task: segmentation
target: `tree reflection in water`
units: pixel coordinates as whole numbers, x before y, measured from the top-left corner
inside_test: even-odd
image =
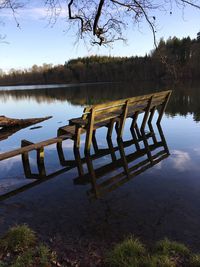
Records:
[[[142,95],[158,91],[161,91],[169,89],[173,89],[173,97],[171,97],[170,101],[167,108],[167,113],[171,116],[179,115],[184,116],[192,113],[195,121],[200,121],[200,107],[199,109],[200,96],[199,83],[178,84],[158,84],[151,82],[146,82],[144,83],[137,83],[133,84],[119,83],[91,84],[79,86],[66,87],[41,89],[19,90],[0,90],[0,99],[3,103],[11,98],[16,101],[23,100],[35,100],[39,103],[52,103],[59,100],[63,102],[66,101],[73,105],[77,105],[82,106],[100,103],[117,99],[130,97],[140,95]]]

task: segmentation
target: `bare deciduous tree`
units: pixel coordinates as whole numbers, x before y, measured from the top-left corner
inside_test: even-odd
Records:
[[[77,33],[80,38],[89,37],[92,44],[104,45],[119,40],[124,40],[124,29],[133,24],[138,24],[145,20],[149,26],[152,32],[154,40],[154,44],[156,45],[156,16],[154,15],[154,11],[163,11],[173,13],[173,4],[184,10],[187,6],[191,6],[200,10],[200,0],[44,0],[44,4],[48,7],[49,14],[55,23],[62,9],[66,9],[67,11],[69,21],[77,23],[78,28]],[[24,3],[23,0],[0,0],[0,9],[5,8],[10,8],[12,11],[16,20],[15,13],[16,9],[21,7]]]
[[[152,32],[155,46],[156,44],[156,16],[154,15],[154,11],[163,11],[172,13],[174,4],[179,8],[184,9],[189,6],[200,9],[200,1],[198,0],[148,0],[71,0],[67,1],[51,0],[46,0],[45,4],[50,7],[51,11],[54,10],[54,15],[58,16],[60,14],[55,12],[55,10],[60,10],[66,5],[69,20],[77,22],[78,28],[78,35],[82,37],[86,36],[90,38],[92,44],[104,45],[117,40],[124,40],[124,34],[123,36],[124,29],[133,24],[138,24],[145,20],[149,26]]]

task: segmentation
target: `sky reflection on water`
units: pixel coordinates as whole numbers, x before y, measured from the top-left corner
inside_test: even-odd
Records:
[[[199,140],[200,128],[200,86],[192,87],[179,87],[173,94],[161,124],[170,152],[170,156],[151,168],[150,168],[111,193],[106,195],[101,201],[89,202],[86,192],[90,189],[89,185],[74,185],[73,179],[77,177],[77,170],[73,169],[5,201],[0,203],[0,233],[13,223],[27,223],[46,237],[57,236],[64,236],[66,240],[70,239],[77,245],[76,240],[84,239],[84,244],[89,240],[103,242],[102,240],[116,241],[131,233],[148,241],[157,240],[166,236],[186,243],[195,248],[200,247],[200,209],[200,144]],[[84,105],[101,102],[115,98],[126,97],[148,93],[150,87],[160,91],[170,87],[149,85],[136,87],[116,85],[112,87],[102,85],[103,88],[99,86],[81,87],[37,90],[0,92],[1,114],[12,117],[36,117],[52,115],[53,119],[40,123],[44,127],[31,131],[29,127],[18,132],[6,140],[1,142],[1,152],[19,147],[21,139],[27,139],[31,141],[39,141],[56,135],[57,128],[66,124],[68,119],[81,116]],[[5,186],[21,180],[25,181],[25,178],[20,157],[0,162],[0,182],[7,180]],[[59,168],[59,164],[56,147],[52,146],[45,149],[46,162],[48,173],[54,172]],[[97,138],[101,148],[106,148],[104,128],[97,131]],[[72,143],[67,140],[64,144],[65,155],[72,159]],[[109,156],[105,156],[95,161],[96,166],[103,166],[109,162]],[[130,140],[129,120],[127,121],[123,140]],[[31,163],[34,171],[36,167],[35,162],[35,154],[31,153]],[[125,150],[127,154],[134,150],[132,145]],[[116,143],[115,137],[112,138],[115,145]]]
[[[7,151],[19,147],[22,139],[27,139],[33,142],[37,142],[52,137],[56,136],[57,129],[63,125],[66,125],[70,118],[81,116],[84,104],[104,102],[106,99],[126,97],[148,93],[148,85],[137,87],[121,84],[110,85],[109,84],[94,86],[85,86],[69,88],[63,88],[63,85],[59,88],[49,88],[22,90],[24,87],[17,90],[0,91],[1,110],[1,114],[11,117],[21,118],[34,117],[53,116],[53,118],[47,121],[38,124],[41,128],[30,131],[30,127],[19,131],[5,140],[1,141],[1,151]],[[200,87],[195,85],[187,90],[182,87],[177,88],[173,93],[165,115],[162,122],[163,129],[170,149],[171,157],[166,160],[168,164],[167,168],[172,169],[173,172],[186,171],[193,173],[199,172],[199,153],[200,149],[199,142],[200,122],[194,120],[199,117],[200,109],[199,105],[200,93]],[[0,164],[1,176],[12,177],[13,169],[15,174],[24,177],[23,172],[16,162],[18,158],[14,158]],[[106,133],[101,129],[98,132],[98,142],[105,147],[103,135]],[[128,125],[125,129],[124,139],[127,139]],[[157,91],[165,89],[164,85],[159,89],[157,85]],[[67,150],[71,150],[71,144],[68,144]],[[55,165],[53,159],[50,166]],[[46,150],[50,151],[51,147]]]

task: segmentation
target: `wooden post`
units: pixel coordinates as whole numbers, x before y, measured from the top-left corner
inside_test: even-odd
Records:
[[[94,192],[96,198],[98,198],[99,195],[98,190],[97,184],[96,181],[96,176],[95,171],[93,167],[92,160],[89,152],[87,150],[85,154],[88,170],[88,171],[90,175],[90,179],[92,186],[92,188]]]
[[[92,141],[93,146],[95,153],[98,153],[99,150],[96,138],[96,130],[93,130]]]
[[[128,109],[129,100],[127,100],[124,105],[123,108],[122,114],[121,114],[120,118],[120,122],[118,132],[118,137],[121,138],[123,133],[124,128],[127,115]]]
[[[107,140],[108,146],[111,156],[111,158],[113,162],[117,160],[114,148],[112,140],[112,138],[108,137]]]
[[[114,122],[114,118],[113,121],[112,119],[108,126],[107,136],[106,137],[108,145],[109,150],[110,150],[112,161],[116,161],[116,157],[112,141],[112,134],[114,126],[115,120]]]
[[[143,119],[142,124],[140,128],[140,130],[144,132],[147,121],[150,111],[150,109],[153,97],[150,97],[150,99],[148,101],[147,107],[146,107]]]
[[[74,155],[76,163],[76,164],[78,171],[79,176],[83,176],[84,174],[83,165],[82,167],[82,162],[80,154],[80,152],[79,147],[78,149],[75,145],[74,147]]]
[[[119,146],[119,150],[122,160],[123,167],[126,175],[127,175],[127,178],[129,178],[129,170],[127,161],[125,153],[123,144],[123,140],[121,138],[117,138],[118,146]]]
[[[137,151],[140,150],[140,146],[138,140],[138,138],[135,132],[135,128],[138,116],[138,112],[137,111],[134,115],[133,119],[132,117],[132,122],[130,128],[134,143]]]
[[[80,128],[77,124],[75,127],[76,127],[75,130],[74,142],[74,146],[77,148],[80,148],[80,142],[81,130],[81,126]]]
[[[115,130],[118,137],[119,132],[120,124],[120,122],[118,121],[116,121],[115,126]]]
[[[141,133],[138,126],[138,125],[136,121],[135,128],[137,135],[138,139],[142,137]]]
[[[91,112],[88,116],[88,125],[86,127],[86,134],[85,149],[85,153],[88,153],[90,151],[90,147],[92,142],[92,139],[94,124],[95,108],[93,108],[92,107]]]
[[[153,97],[154,96],[151,96],[148,102],[145,112],[142,123],[141,128],[140,128],[143,140],[144,145],[147,152],[148,159],[149,159],[152,164],[153,160],[150,149],[149,148],[148,142],[146,136],[145,132],[145,128],[149,114],[152,101]]]
[[[114,119],[112,119],[108,126],[107,136],[107,140],[109,137],[109,140],[112,136],[113,129],[114,127],[114,123],[115,123]]]
[[[62,140],[61,142],[57,142],[56,145],[59,159],[60,163],[62,166],[66,166],[66,161],[64,155],[63,149],[62,146]]]
[[[46,177],[46,173],[44,161],[44,147],[40,147],[42,148],[37,149],[37,162],[39,174],[40,177],[42,178]]]
[[[30,165],[29,156],[28,152],[25,152],[21,154],[22,158],[23,167],[26,178],[32,178],[31,168]],[[21,147],[24,147],[28,145],[32,144],[34,144],[26,140],[21,140]]]
[[[160,124],[162,118],[168,103],[169,99],[171,95],[171,92],[169,92],[166,97],[164,102],[163,103],[163,104],[160,111],[159,116],[157,120],[157,124]]]
[[[150,112],[150,116],[148,121],[148,125],[150,130],[150,132],[152,136],[153,142],[156,143],[157,143],[157,141],[154,130],[152,124],[152,120],[155,113],[156,107],[155,105],[151,110]]]
[[[164,135],[163,132],[161,125],[162,124],[157,124],[157,127],[161,138],[162,142],[167,154],[170,155],[169,148],[168,148],[166,140]]]

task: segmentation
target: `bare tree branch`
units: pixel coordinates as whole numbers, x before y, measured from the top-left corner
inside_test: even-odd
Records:
[[[144,19],[149,26],[153,36],[153,40],[155,47],[157,47],[156,34],[156,17],[151,12],[155,10],[160,10],[160,12],[168,10],[172,13],[174,3],[179,7],[184,9],[188,6],[200,9],[200,0],[127,0],[44,0],[44,3],[50,13],[50,20],[52,19],[55,24],[63,8],[68,11],[68,17],[69,21],[77,22],[78,26],[77,35],[81,38],[86,38],[90,40],[91,44],[105,45],[116,41],[117,40],[125,40],[124,35],[124,31],[128,26],[142,23]],[[15,15],[16,9],[18,9],[23,0],[0,0],[0,9],[7,8],[11,9],[18,27],[19,25]]]
[[[182,3],[183,1],[183,3],[194,7],[198,9],[200,9],[200,5],[198,3],[198,5],[193,2],[194,1],[181,0]]]

